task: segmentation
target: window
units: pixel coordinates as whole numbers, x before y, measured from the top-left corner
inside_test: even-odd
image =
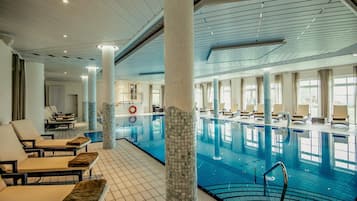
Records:
[[[310,107],[310,112],[311,116],[315,117],[320,116],[319,107],[319,80],[300,80],[298,84],[298,104],[308,104]]]
[[[152,104],[157,106],[160,105],[160,89],[157,89],[153,88],[152,91]]]
[[[231,109],[231,88],[228,84],[228,86],[222,86],[221,89],[221,103],[224,103],[224,109],[229,110]]]
[[[356,124],[355,109],[356,109],[355,100],[355,87],[356,81],[352,75],[351,76],[337,77],[334,78],[333,83],[334,81],[333,88],[333,104],[336,105],[347,105],[348,107],[348,111],[349,119],[350,123],[352,123]]]
[[[245,109],[248,104],[252,104],[256,105],[257,101],[257,89],[256,85],[246,85],[244,88],[244,107]]]
[[[272,105],[277,104],[281,104],[282,102],[282,88],[280,83],[272,83],[271,86],[271,103]]]
[[[221,126],[221,130],[222,138],[223,142],[231,143],[232,141],[231,125],[231,123],[222,123]]]
[[[208,102],[212,104],[212,108],[213,107],[213,103],[214,95],[213,87],[212,86],[208,88]]]
[[[201,87],[197,87],[196,89],[195,87],[195,95],[194,95],[196,107],[201,108],[203,108],[203,101],[202,96],[203,98],[202,89]]]

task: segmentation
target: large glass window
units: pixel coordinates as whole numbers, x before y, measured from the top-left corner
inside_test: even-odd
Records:
[[[356,124],[355,113],[356,106],[355,103],[355,98],[356,94],[355,93],[355,89],[356,79],[351,75],[352,76],[336,77],[334,78],[333,83],[333,104],[336,105],[347,105],[348,107],[349,122],[352,123]]]
[[[155,105],[160,105],[160,89],[157,89],[153,88],[152,91],[152,104]]]
[[[197,87],[196,89],[195,87],[195,95],[194,95],[196,107],[201,108],[203,108],[203,94],[202,89],[201,87]]]
[[[275,104],[281,104],[282,102],[282,88],[280,83],[272,83],[271,86],[271,101],[272,105]]]
[[[298,84],[298,89],[299,87],[298,94],[298,104],[308,104],[310,107],[310,112],[311,116],[315,117],[320,116],[319,107],[319,80],[300,80]]]
[[[222,86],[221,89],[221,98],[220,96],[221,103],[224,103],[224,107],[226,110],[230,110],[231,108],[231,87],[229,86]]]
[[[255,85],[246,85],[244,88],[244,108],[246,108],[246,105],[251,104],[252,104],[256,105],[257,103],[257,86]]]

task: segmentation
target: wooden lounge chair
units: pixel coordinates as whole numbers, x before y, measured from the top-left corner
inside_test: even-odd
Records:
[[[272,119],[276,120],[280,120],[282,118],[282,114],[280,114],[284,111],[283,108],[283,104],[274,104],[273,106]]]
[[[223,111],[223,115],[226,116],[234,117],[237,113],[238,111],[238,104],[233,104],[231,110],[229,111]]]
[[[23,144],[27,148],[37,148],[42,149],[45,151],[69,151],[76,155],[78,150],[83,148],[87,151],[88,144],[91,142],[89,138],[79,137],[71,139],[54,139],[54,134],[47,134],[41,135],[38,131],[34,126],[30,120],[18,120],[16,121],[12,121],[11,124],[15,132],[19,139]],[[45,139],[46,136],[52,139]]]
[[[257,111],[254,112],[254,119],[263,120],[264,118],[264,104],[258,104]]]
[[[83,179],[83,174],[88,171],[91,176],[91,170],[94,165],[98,159],[98,153],[94,152],[81,153],[77,156],[48,157],[39,157],[37,158],[33,157],[29,158],[24,149],[22,145],[18,139],[11,125],[0,125],[0,172],[11,173],[27,173],[29,177],[54,176],[77,175],[80,181]],[[43,155],[40,149],[37,149],[38,155],[41,156]],[[32,149],[27,151],[33,151]]]
[[[306,123],[307,119],[308,121],[309,115],[309,105],[305,104],[307,105],[298,105],[297,108],[296,112],[293,114],[292,119],[291,118],[292,123]]]
[[[332,127],[337,124],[344,125],[348,127],[349,126],[349,122],[348,118],[349,118],[347,105],[334,105],[333,108],[333,113],[331,123],[331,127]]]
[[[254,110],[254,106],[253,104],[249,104],[246,106],[246,110],[241,112],[240,115],[242,118],[250,118],[253,114]]]
[[[11,186],[7,186],[0,176],[0,200],[5,201],[61,201],[72,200],[70,199],[75,193],[77,196],[75,200],[88,200],[88,190],[94,195],[89,197],[91,201],[104,201],[106,194],[108,191],[108,183],[104,180],[97,180],[83,181],[75,185],[31,185]],[[23,184],[26,184],[26,174],[22,174]],[[91,189],[87,189],[83,188],[85,186],[91,186]],[[82,197],[79,195],[83,195]]]

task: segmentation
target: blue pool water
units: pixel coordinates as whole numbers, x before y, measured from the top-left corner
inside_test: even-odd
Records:
[[[263,173],[278,161],[283,161],[287,168],[288,174],[288,186],[287,191],[295,192],[302,199],[311,199],[311,193],[316,193],[327,196],[334,200],[355,200],[357,196],[357,136],[346,136],[339,134],[317,132],[274,127],[265,127],[236,122],[220,121],[216,123],[209,119],[200,119],[197,125],[197,132],[196,139],[198,184],[205,190],[221,199],[230,200],[241,196],[235,193],[241,186],[258,185],[260,192],[263,181]],[[117,118],[117,138],[125,138],[160,161],[164,163],[165,153],[164,116],[138,116],[135,120],[126,118]],[[283,178],[281,169],[277,168],[269,175],[268,188],[275,189],[283,186]],[[87,134],[94,141],[101,141],[101,135]],[[220,131],[215,135],[215,125]],[[216,158],[221,157],[221,160],[213,160]]]

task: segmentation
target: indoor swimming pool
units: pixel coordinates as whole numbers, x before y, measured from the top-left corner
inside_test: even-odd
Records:
[[[280,166],[274,169],[267,176],[266,196],[270,198],[280,200],[283,193],[285,200],[355,200],[357,196],[357,158],[356,154],[357,148],[357,141],[356,136],[347,136],[340,134],[303,130],[289,129],[281,127],[259,126],[252,124],[201,118],[197,123],[197,131],[196,140],[198,184],[201,188],[217,198],[223,200],[238,200],[252,198],[259,201],[264,193],[264,185],[263,174],[277,162],[281,161],[286,165],[288,187],[284,189],[284,177]],[[163,163],[165,162],[165,151],[164,116],[160,115],[149,116],[125,117],[117,119],[117,138],[125,138],[144,151]],[[87,133],[87,136],[91,137],[93,141],[101,141],[101,135]]]

